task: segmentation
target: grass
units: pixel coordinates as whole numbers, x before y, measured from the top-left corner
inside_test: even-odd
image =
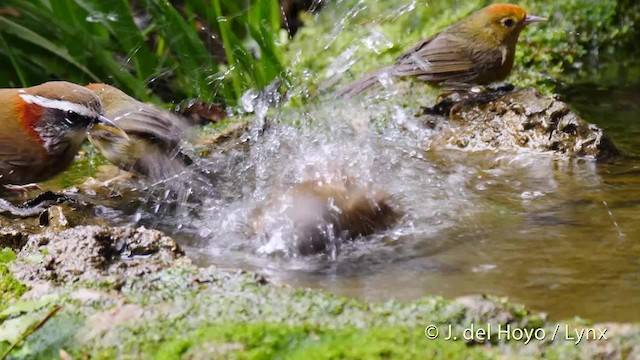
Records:
[[[179,8],[164,0],[145,0],[132,2],[124,0],[5,0],[0,7],[0,87],[24,87],[55,79],[62,79],[82,84],[90,82],[107,82],[144,101],[159,97],[166,101],[196,98],[206,102],[221,102],[233,105],[248,88],[262,88],[283,73],[284,67],[281,62],[281,37],[279,8],[277,0],[232,1],[228,0],[186,0]],[[216,57],[216,51],[224,54]]]

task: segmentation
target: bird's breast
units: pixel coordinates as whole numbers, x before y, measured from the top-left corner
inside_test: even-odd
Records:
[[[474,82],[480,85],[485,85],[497,81],[503,81],[510,73],[513,66],[514,57],[508,46],[502,45],[488,51],[486,50],[478,51],[473,54],[475,69],[477,76]]]

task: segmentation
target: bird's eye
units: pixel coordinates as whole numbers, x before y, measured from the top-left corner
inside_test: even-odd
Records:
[[[80,126],[80,127],[84,126],[88,126],[91,120],[91,118],[84,116],[72,111],[65,111],[64,114],[64,120],[69,126],[74,127]]]
[[[76,113],[72,111],[66,111],[64,115],[64,118],[67,123],[71,125],[77,122],[79,115]]]
[[[503,20],[502,23],[505,27],[509,28],[515,25],[515,21],[511,18],[507,18]]]

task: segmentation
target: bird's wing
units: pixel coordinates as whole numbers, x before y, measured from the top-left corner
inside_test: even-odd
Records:
[[[145,106],[133,110],[120,112],[119,114],[113,114],[112,118],[127,134],[139,136],[152,142],[161,144],[170,148],[174,148],[183,140],[188,136],[189,127],[185,121],[174,115],[166,111],[162,111],[151,106]]]
[[[31,146],[22,146],[22,142],[15,139],[0,139],[0,170],[8,169],[16,167],[28,167],[33,165],[36,161],[44,156],[44,152],[41,145],[35,143]]]
[[[418,76],[421,80],[438,82],[445,81],[472,81],[476,74],[471,52],[468,49],[468,44],[464,44],[462,40],[458,37],[445,32],[441,32],[419,43],[411,49],[398,57],[393,74],[397,76]]]
[[[43,145],[34,139],[29,138],[27,134],[23,129],[12,124],[6,124],[0,135],[0,184],[24,184],[23,178],[39,177],[33,172],[41,171],[40,166],[49,159]],[[51,166],[56,166],[52,162]]]

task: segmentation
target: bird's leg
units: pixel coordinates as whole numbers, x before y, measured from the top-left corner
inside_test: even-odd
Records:
[[[103,186],[108,187],[113,183],[117,183],[125,180],[129,180],[135,177],[135,174],[130,172],[126,171],[112,178],[107,180],[102,183]]]
[[[34,190],[42,190],[42,189],[38,184],[34,183],[29,183],[31,184],[18,185],[14,185],[8,184],[4,185],[4,188],[9,191],[19,193],[23,195],[24,195],[28,192]]]

